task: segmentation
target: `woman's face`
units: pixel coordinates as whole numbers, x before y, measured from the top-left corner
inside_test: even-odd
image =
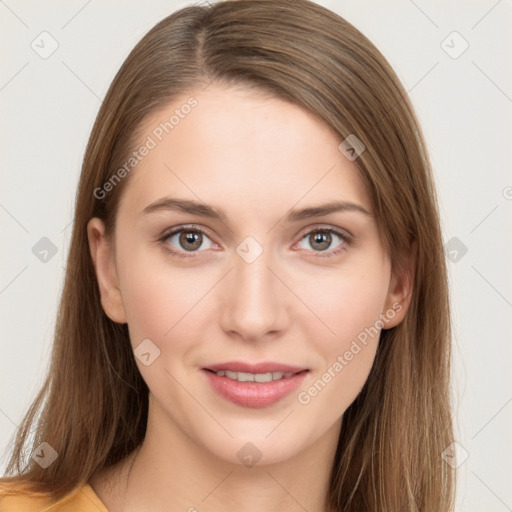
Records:
[[[337,438],[343,413],[362,389],[374,360],[381,329],[397,325],[405,315],[408,287],[392,275],[390,261],[379,236],[369,197],[355,164],[338,149],[340,141],[325,124],[298,106],[245,89],[229,89],[212,85],[204,91],[187,94],[145,120],[139,146],[149,149],[136,152],[137,165],[131,172],[119,206],[113,247],[106,243],[100,219],[90,221],[89,236],[106,314],[116,322],[127,322],[136,363],[150,391],[150,423],[160,429],[177,430],[220,459],[240,464],[248,456],[261,464],[282,461],[328,438]],[[305,372],[270,383],[236,381],[231,378],[265,380],[278,378],[284,364]],[[234,362],[263,366],[240,375]],[[338,202],[340,209],[322,213],[315,209]],[[220,376],[208,371],[214,366],[236,373]],[[274,368],[265,368],[265,363],[275,363]]]

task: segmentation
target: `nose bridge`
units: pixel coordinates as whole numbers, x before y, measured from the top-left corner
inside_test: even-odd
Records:
[[[269,269],[273,267],[270,249],[263,250],[263,246],[252,237],[248,237],[236,247],[236,252],[233,256],[233,270],[231,274],[231,284],[229,288],[229,296],[224,296],[223,328],[227,331],[237,331],[243,338],[256,340],[264,337],[266,333],[279,330],[285,328],[286,308],[285,301],[279,281]]]

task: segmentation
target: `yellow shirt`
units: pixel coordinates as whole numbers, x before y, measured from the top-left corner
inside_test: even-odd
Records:
[[[76,489],[64,499],[51,503],[50,499],[42,496],[38,497],[32,497],[21,494],[17,496],[7,494],[9,490],[8,486],[0,484],[0,512],[109,512],[88,483]]]

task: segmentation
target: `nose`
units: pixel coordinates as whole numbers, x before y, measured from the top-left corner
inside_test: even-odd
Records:
[[[245,340],[253,342],[276,336],[285,331],[289,324],[289,312],[290,298],[286,288],[276,275],[275,266],[268,256],[265,250],[255,261],[248,262],[235,253],[233,257],[233,268],[220,291],[222,304],[221,321],[221,328],[231,336],[237,335]]]

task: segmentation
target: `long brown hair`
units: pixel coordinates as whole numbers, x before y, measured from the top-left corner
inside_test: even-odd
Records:
[[[452,511],[455,475],[440,456],[453,438],[450,398],[450,316],[446,269],[436,197],[430,163],[420,126],[405,90],[390,65],[372,43],[352,25],[338,15],[308,0],[228,0],[211,5],[186,7],[170,15],[150,30],[129,54],[110,87],[100,109],[87,146],[76,199],[76,209],[63,290],[58,312],[51,364],[44,384],[23,420],[15,440],[5,482],[17,481],[25,493],[47,492],[56,500],[87,481],[96,470],[113,464],[128,456],[144,439],[148,409],[148,389],[136,366],[126,324],[116,324],[104,314],[88,244],[86,225],[93,216],[103,219],[110,235],[114,228],[119,197],[131,176],[126,176],[106,195],[93,194],[116,173],[136,145],[139,128],[147,116],[188,91],[216,82],[256,88],[309,110],[330,126],[340,142],[353,133],[367,148],[355,161],[369,192],[381,234],[395,268],[402,268],[411,257],[415,262],[412,300],[404,320],[394,328],[382,331],[375,362],[363,390],[345,412],[331,476],[328,498],[331,509],[346,512]],[[30,453],[44,441],[58,452],[58,461],[44,469],[31,459],[25,464],[24,447],[30,445]]]

